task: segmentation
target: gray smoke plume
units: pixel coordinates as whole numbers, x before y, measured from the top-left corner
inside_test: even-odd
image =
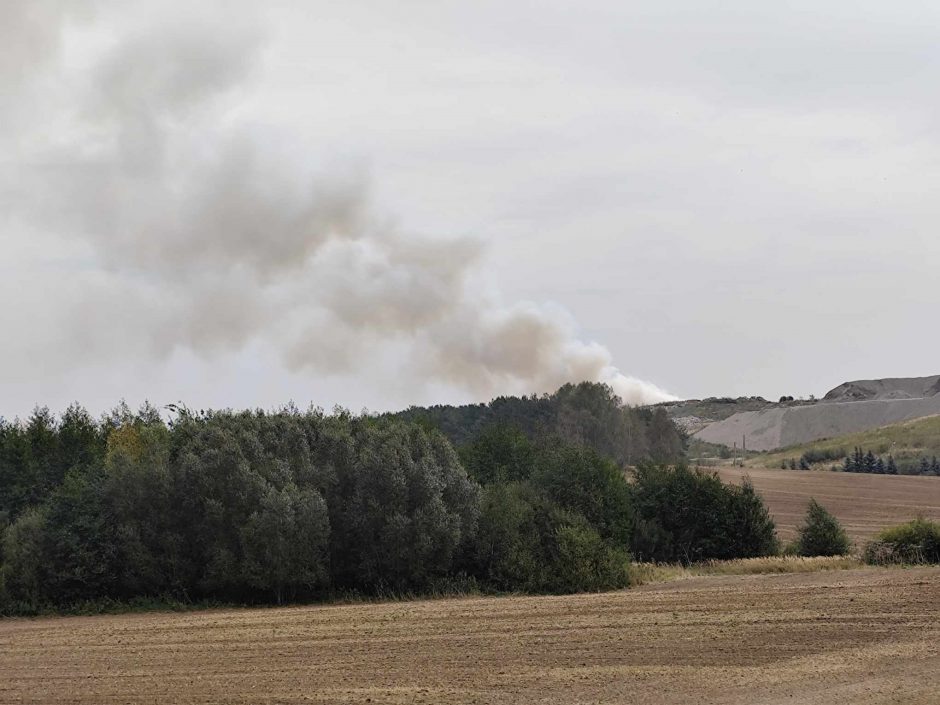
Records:
[[[481,394],[546,391],[568,381],[607,381],[627,403],[649,403],[671,398],[655,385],[620,374],[606,348],[579,340],[573,320],[555,307],[526,303],[508,305],[476,283],[483,244],[470,238],[420,238],[391,225],[371,205],[367,180],[358,172],[317,171],[304,158],[304,149],[289,138],[234,119],[230,95],[258,70],[265,41],[245,12],[226,11],[231,5],[207,3],[182,19],[133,10],[137,5],[19,0],[4,3],[0,41],[16,38],[0,56],[0,77],[9,97],[68,82],[64,95],[36,97],[66,108],[55,139],[34,139],[23,125],[15,178],[5,179],[5,202],[28,227],[53,232],[84,247],[96,273],[64,309],[60,324],[72,354],[134,353],[163,356],[182,346],[203,354],[240,348],[259,338],[277,345],[290,368],[342,373],[365,363],[377,345],[406,345],[409,376],[445,381]],[[85,41],[94,36],[94,14],[117,13],[122,6],[125,24],[116,41],[105,41],[91,66],[61,77],[70,27]],[[5,116],[17,110],[9,101],[0,104]]]

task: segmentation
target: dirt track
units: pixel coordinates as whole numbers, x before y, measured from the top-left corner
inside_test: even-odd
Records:
[[[885,527],[909,521],[920,514],[929,519],[940,521],[940,477],[891,476],[823,471],[794,471],[773,469],[722,467],[718,474],[727,482],[739,483],[743,475],[748,475],[766,502],[775,520],[780,538],[785,541],[794,538],[797,526],[803,522],[808,501],[812,497],[822,504],[838,518],[854,541],[861,543]]]
[[[706,577],[609,594],[551,598],[484,598],[365,605],[8,621],[0,622],[0,703],[162,703],[589,703],[866,704],[899,702],[923,705],[940,703],[940,568],[908,570],[871,569],[794,575]]]

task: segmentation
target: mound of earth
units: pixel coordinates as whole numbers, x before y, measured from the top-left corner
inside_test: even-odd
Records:
[[[915,378],[891,378],[871,380],[860,380],[843,383],[826,394],[822,401],[861,401],[887,399],[907,399],[931,397],[940,392],[940,375],[927,377]]]
[[[767,409],[741,412],[707,425],[693,435],[701,440],[728,446],[745,443],[750,450],[769,450],[862,431],[940,413],[940,376],[918,378],[898,378],[847,382],[830,391],[821,402],[809,405],[787,406],[776,405]]]

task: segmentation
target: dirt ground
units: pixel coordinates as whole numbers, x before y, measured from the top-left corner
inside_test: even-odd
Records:
[[[305,703],[456,703],[503,704],[562,703],[723,704],[934,705],[940,701],[940,568],[868,569],[787,575],[703,577],[608,594],[561,597],[477,598],[360,605],[0,621],[0,702],[41,704],[182,703],[294,704]]]
[[[724,481],[738,483],[745,474],[750,477],[755,487],[765,500],[775,520],[779,536],[786,542],[796,535],[796,529],[803,521],[809,499],[814,497],[840,520],[850,537],[860,545],[884,527],[906,522],[920,514],[929,519],[940,521],[940,477],[891,476],[823,471],[794,471],[775,469],[745,468],[724,466],[717,471]]]

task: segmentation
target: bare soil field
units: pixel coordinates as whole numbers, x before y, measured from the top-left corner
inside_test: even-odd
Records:
[[[864,569],[803,574],[696,578],[615,593],[554,597],[473,598],[377,604],[0,621],[0,703],[64,704],[157,703],[297,704],[302,703],[462,704],[603,703],[685,704],[689,703],[866,705],[903,702],[912,705],[935,705],[940,699],[940,568]]]
[[[860,545],[884,527],[906,522],[920,514],[929,519],[940,520],[940,477],[893,476],[822,471],[798,471],[724,466],[717,470],[723,481],[737,483],[746,475],[750,477],[755,487],[765,500],[776,522],[778,533],[784,542],[795,537],[797,528],[803,521],[809,499],[814,497],[840,520],[852,540]]]

